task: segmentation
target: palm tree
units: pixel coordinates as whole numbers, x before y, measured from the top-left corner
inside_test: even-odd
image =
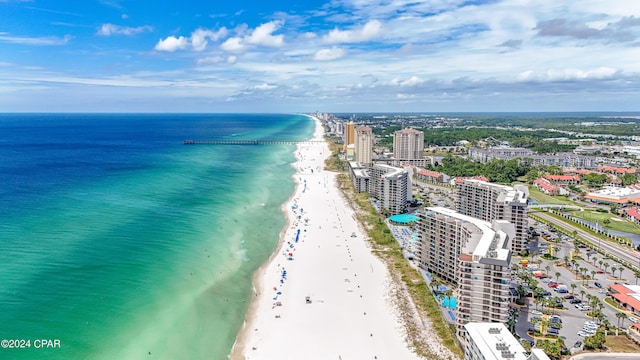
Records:
[[[622,321],[622,325],[625,325],[624,324],[624,319],[627,319],[628,317],[626,313],[622,312],[619,312],[615,314],[615,315],[618,320],[618,327],[621,327],[620,324],[621,319]],[[623,327],[625,326],[622,326]]]
[[[615,266],[611,266],[612,274],[613,277],[615,277],[615,272],[619,269]]]
[[[587,252],[586,254],[587,260],[588,262],[591,256],[591,253]]]
[[[559,252],[560,248],[557,246],[553,246],[552,248],[553,252],[553,256],[556,257],[557,257],[557,253]]]
[[[594,270],[591,271],[592,279],[596,279],[595,278],[596,271]]]
[[[619,277],[617,278],[622,279],[622,272],[626,269],[622,266],[621,266],[618,268],[619,272]]]
[[[561,273],[560,272],[556,272],[555,274],[556,278],[556,282],[558,282],[559,278],[560,275],[561,277]]]
[[[531,321],[530,321],[533,326],[534,330],[536,327],[537,323],[541,322],[539,318],[532,318]]]
[[[572,289],[572,296],[575,292],[575,290],[577,286],[575,283],[571,283],[570,286]]]
[[[585,290],[581,290],[580,292],[581,298],[581,300],[584,300],[584,296],[586,293],[586,291]]]
[[[546,266],[545,267],[546,273],[549,274],[550,272],[551,267],[548,265]]]
[[[605,269],[605,272],[607,272],[607,269],[610,267],[609,263],[605,262],[603,265]]]
[[[563,260],[566,267],[569,263],[569,257],[565,255],[563,258]]]
[[[593,260],[593,264],[595,267],[596,261],[599,259],[594,256],[592,260]]]
[[[449,305],[450,303],[450,299],[453,293],[454,292],[450,289],[447,289],[445,292],[445,297],[446,295]]]
[[[635,271],[634,274],[635,278],[636,278],[635,284],[636,286],[638,282],[638,278],[640,277],[640,271]]]

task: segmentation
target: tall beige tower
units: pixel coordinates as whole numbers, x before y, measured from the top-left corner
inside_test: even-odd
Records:
[[[413,129],[407,128],[395,132],[394,137],[393,150],[395,159],[422,159],[424,150],[424,132]]]
[[[344,133],[343,137],[344,141],[343,151],[347,152],[346,151],[348,145],[354,144],[355,130],[355,124],[352,122],[347,122],[349,123],[344,123]]]
[[[372,158],[373,136],[371,127],[362,126],[355,129],[355,137],[354,141],[355,149],[354,160],[361,163],[368,164],[372,163]]]

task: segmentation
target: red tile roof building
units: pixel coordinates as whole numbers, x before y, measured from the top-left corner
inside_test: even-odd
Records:
[[[634,285],[617,284],[613,284],[608,287],[611,289],[611,297],[618,302],[621,306],[637,315],[640,314],[640,286]]]
[[[638,207],[634,207],[625,210],[625,217],[630,221],[632,221],[637,224],[640,225],[640,211]]]
[[[534,180],[534,186],[539,189],[543,192],[548,195],[553,195],[551,196],[559,195],[560,189],[558,186],[552,184],[547,180],[543,178],[538,178]]]
[[[580,176],[578,175],[551,175],[547,174],[542,176],[547,180],[552,181],[556,183],[571,184],[579,184],[580,182]]]
[[[598,166],[596,170],[602,172],[606,173],[623,174],[632,174],[636,172],[636,168],[626,168],[622,167],[606,166],[600,165],[602,166]]]
[[[421,169],[423,170],[419,170],[416,174],[416,178],[423,181],[434,183],[443,183],[444,181],[445,175],[442,173],[425,169]]]

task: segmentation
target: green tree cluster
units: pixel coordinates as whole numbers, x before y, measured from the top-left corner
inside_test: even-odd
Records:
[[[484,164],[464,158],[447,155],[435,170],[445,173],[450,176],[455,176],[466,177],[483,175],[487,177],[490,181],[500,183],[513,183],[518,177],[523,176],[530,172],[531,166],[526,162],[518,160],[520,159],[502,160],[494,159]]]

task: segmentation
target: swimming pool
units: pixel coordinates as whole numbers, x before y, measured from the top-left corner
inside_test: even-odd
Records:
[[[442,297],[442,302],[443,306],[448,308],[455,309],[457,308],[457,298],[455,297]]]
[[[398,214],[390,217],[389,216],[389,220],[393,223],[402,224],[407,224],[411,222],[416,222],[417,220],[417,216],[412,214]]]

